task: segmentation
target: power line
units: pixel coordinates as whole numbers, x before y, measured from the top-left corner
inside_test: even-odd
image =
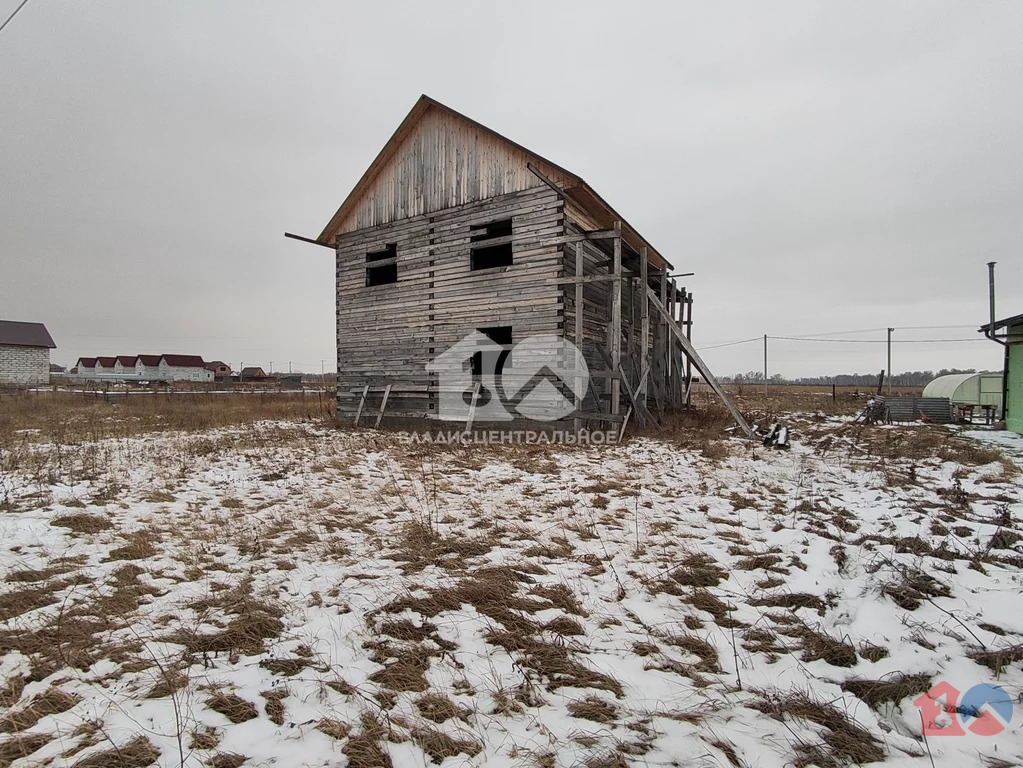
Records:
[[[23,0],[18,6],[11,14],[3,23],[0,27],[0,33],[5,28],[19,11],[27,4],[28,0]]]
[[[887,344],[886,339],[832,339],[803,337],[769,336],[768,339],[780,340],[803,341],[829,343],[856,343],[879,344]],[[986,341],[986,339],[979,338],[957,339],[893,339],[892,343],[912,344],[921,343],[953,343]]]
[[[709,350],[743,344],[761,340],[762,337],[756,337],[754,338],[724,343],[698,348],[700,351]]]
[[[860,333],[881,332],[886,331],[886,328],[870,328],[866,329],[849,330],[820,333],[803,334],[803,335],[795,337],[769,337],[772,338],[813,339],[812,338]]]

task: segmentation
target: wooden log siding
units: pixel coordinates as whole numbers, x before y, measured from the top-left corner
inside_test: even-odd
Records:
[[[429,362],[478,328],[511,326],[515,343],[532,334],[563,332],[563,288],[559,283],[563,265],[560,245],[529,246],[564,234],[563,204],[558,194],[542,186],[337,236],[338,417],[355,416],[365,386],[370,386],[365,408],[380,408],[386,386],[392,385],[385,415],[418,418],[436,415],[439,381],[426,367]],[[470,227],[507,218],[513,219],[512,266],[475,270],[470,269]],[[366,287],[366,254],[390,243],[397,244],[397,283]]]

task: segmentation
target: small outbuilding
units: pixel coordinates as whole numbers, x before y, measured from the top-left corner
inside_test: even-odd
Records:
[[[50,350],[57,347],[43,323],[11,321],[0,320],[0,385],[33,386],[45,385],[49,383],[50,371]]]
[[[940,376],[926,385],[921,396],[925,398],[946,398],[954,405],[979,406],[988,406],[1000,414],[1002,409],[1002,375],[998,373],[964,373]]]
[[[1023,313],[982,326],[979,331],[988,337],[1002,344],[1005,348],[1004,365],[1004,413],[1006,429],[1023,435]]]

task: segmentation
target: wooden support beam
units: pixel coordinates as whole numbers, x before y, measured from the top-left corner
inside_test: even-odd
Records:
[[[384,414],[393,384],[387,384],[386,388],[385,388],[382,401],[381,406],[374,425],[374,429],[378,429]]]
[[[569,415],[573,418],[578,421],[620,423],[624,420],[622,416],[616,416],[605,413],[586,413],[578,411]]]
[[[474,422],[477,404],[481,386],[481,381],[475,381],[473,386],[470,405],[467,419],[465,427],[466,432],[470,431]]]
[[[655,385],[658,391],[658,400],[659,408],[666,407],[668,347],[670,340],[665,319],[658,313],[658,325],[660,332],[661,346],[657,354],[657,363],[658,367]],[[660,294],[657,300],[662,309],[666,304],[667,298],[667,271],[661,271],[659,288]]]
[[[636,376],[638,385],[639,370],[636,363],[638,348],[637,285],[637,279],[629,276],[628,281],[629,309],[629,320],[627,338],[628,342],[627,353],[627,359],[632,366],[632,370]]]
[[[617,371],[621,368],[622,316],[622,252],[621,221],[616,221],[614,226],[617,236],[613,242],[614,253],[613,260],[613,274],[617,278],[612,284],[611,307],[611,341],[610,345],[611,369]],[[612,379],[611,386],[611,414],[617,416],[621,413],[620,406],[621,381]]]
[[[558,280],[559,284],[585,284],[601,282],[612,282],[617,278],[612,274],[598,274],[594,275],[565,277]]]
[[[365,385],[362,391],[360,402],[357,411],[354,423],[357,426],[359,422],[366,400],[369,389],[369,385]]]
[[[647,254],[647,249],[644,245],[640,250],[640,312],[641,318],[640,357],[640,369],[646,371],[649,366],[649,313],[648,280],[649,276]],[[641,379],[639,390],[639,396],[646,408],[648,390],[645,377]]]
[[[685,373],[686,388],[685,397],[685,407],[691,407],[692,384],[693,380],[692,371],[692,361],[687,356],[686,360]],[[686,308],[687,318],[685,324],[685,329],[687,340],[692,344],[692,328],[693,322],[692,318],[693,296],[691,292],[686,293]]]
[[[657,300],[657,296],[652,290],[648,289],[658,311],[667,322],[667,327],[670,333],[678,340],[684,352],[692,361],[693,365],[711,388],[719,397],[729,411],[736,423],[748,438],[753,436],[753,430],[732,402],[699,354],[686,337],[683,331],[675,322],[671,320],[666,309]]]
[[[574,344],[581,354],[583,338],[583,308],[584,302],[583,297],[584,285],[582,281],[584,264],[584,258],[582,242],[575,242],[575,276],[576,276],[574,301],[575,305]],[[580,393],[582,386],[582,378],[576,376],[574,406],[576,413],[582,409],[583,397]],[[579,433],[582,427],[581,419],[575,419],[574,424],[575,432]]]
[[[668,394],[666,399],[670,404],[672,408],[678,407],[675,397],[675,344],[674,340],[669,337],[666,361],[666,379]],[[675,321],[675,304],[676,284],[674,279],[670,278],[668,280],[667,302],[666,307],[668,309],[670,320]]]
[[[626,391],[634,410],[640,418],[644,420],[649,419],[650,423],[659,428],[660,425],[642,402],[637,395],[638,389],[643,386],[649,373],[649,369],[644,369],[640,378],[639,385],[636,391],[632,389],[622,371],[623,377],[623,381]]]
[[[561,197],[564,198],[564,191],[545,175],[535,166],[531,162],[527,162],[527,167],[537,178]]]

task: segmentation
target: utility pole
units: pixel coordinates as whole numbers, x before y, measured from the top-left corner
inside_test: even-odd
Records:
[[[888,327],[887,330],[887,393],[891,397],[892,379],[892,355],[891,357],[892,334],[895,329],[892,327]]]
[[[768,397],[768,335],[764,333],[764,387],[765,401]]]
[[[273,375],[273,362],[271,359],[269,362],[269,366],[270,370],[269,369],[269,374]]]
[[[243,382],[244,361],[241,361],[239,365],[239,383]]]
[[[290,360],[288,364],[289,368],[289,376],[292,372],[292,363]]]

